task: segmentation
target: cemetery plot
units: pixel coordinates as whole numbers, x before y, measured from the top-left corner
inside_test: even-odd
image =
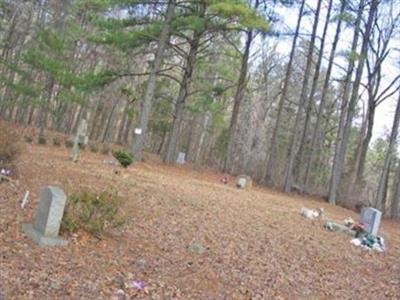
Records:
[[[42,246],[49,246],[66,245],[67,241],[58,237],[58,235],[62,219],[66,200],[66,194],[59,188],[50,186],[41,189],[38,210],[33,224],[23,224],[23,229],[26,234],[38,244]]]
[[[183,166],[173,167],[147,161],[124,169],[123,175],[114,173],[114,168],[103,162],[108,156],[82,151],[78,164],[70,161],[70,149],[50,147],[31,146],[29,152],[22,153],[18,179],[0,184],[0,298],[13,299],[253,299],[398,299],[400,295],[400,232],[398,223],[382,220],[378,233],[385,237],[387,249],[384,253],[366,251],[350,244],[348,235],[329,232],[323,228],[324,220],[309,220],[298,214],[302,207],[323,208],[325,219],[342,220],[348,217],[358,220],[357,214],[343,208],[331,206],[321,201],[286,195],[255,186],[245,190],[238,189],[233,179],[225,184],[221,181],[221,174],[192,170]],[[132,218],[126,227],[100,239],[93,237],[82,231],[62,237],[68,240],[68,246],[40,247],[21,230],[22,223],[35,222],[41,202],[40,188],[48,185],[62,187],[66,193],[79,187],[89,187],[99,192],[109,188],[117,189],[119,195],[126,199],[124,211]],[[29,200],[22,210],[21,201],[29,189]],[[48,213],[39,213],[45,218],[51,216],[52,204]],[[45,234],[47,227],[37,226]]]

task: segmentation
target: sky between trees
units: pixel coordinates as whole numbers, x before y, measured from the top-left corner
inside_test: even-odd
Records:
[[[386,101],[382,103],[376,113],[375,120],[375,126],[373,132],[373,139],[385,137],[389,134],[396,107],[397,96],[393,95]],[[396,51],[392,51],[384,62],[382,68],[385,75],[383,83],[383,86],[387,85],[399,74],[400,52],[400,35],[397,34],[390,42],[390,47],[399,49]],[[296,24],[297,12],[295,8],[281,5],[277,5],[277,11],[281,19],[277,26],[281,27],[280,31],[285,32],[294,32]],[[292,36],[287,36],[283,35],[275,39],[278,51],[285,55],[289,55]],[[353,32],[351,28],[346,28],[343,32],[338,47],[342,51],[350,47]],[[301,27],[302,34],[311,34],[312,22],[312,13],[304,21]],[[327,37],[328,42],[332,43],[335,29],[332,25],[328,30]],[[307,0],[306,4],[310,9],[315,10],[317,1],[313,0]],[[321,24],[326,20],[326,2],[322,8],[321,19]],[[343,75],[343,70],[335,66],[333,72],[338,76]],[[398,14],[400,10],[400,1],[396,0],[398,3],[394,5],[395,10],[394,15]],[[342,58],[337,58],[339,64],[345,65],[346,60],[343,56]],[[318,29],[318,35],[321,36],[323,29],[321,25]],[[328,54],[326,54],[323,63],[327,65],[327,58]],[[358,125],[361,120],[355,120]],[[364,104],[367,99],[363,97]],[[258,51],[256,48],[254,51]]]

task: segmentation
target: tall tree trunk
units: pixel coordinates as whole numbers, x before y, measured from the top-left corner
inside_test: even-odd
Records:
[[[106,141],[109,134],[110,129],[115,110],[118,104],[118,100],[115,100],[113,104],[112,105],[111,109],[106,121],[105,128],[103,133],[102,142],[104,143]],[[111,139],[109,139],[109,142],[113,142],[113,140]]]
[[[0,102],[0,114],[6,116],[7,107],[9,112],[7,117],[9,120],[13,120],[13,115],[14,111],[17,106],[17,101],[18,97],[13,98],[11,85],[15,83],[15,79],[17,78],[17,73],[14,68],[16,68],[20,63],[20,57],[31,27],[32,25],[32,17],[33,13],[29,12],[26,20],[24,20],[24,27],[22,31],[18,35],[18,30],[14,30],[18,24],[18,18],[21,14],[20,7],[16,8],[16,9],[11,21],[11,24],[5,40],[1,58],[10,65],[14,65],[12,69],[8,69],[7,64],[4,64],[4,69],[1,71],[5,73],[9,73],[7,81],[10,83],[5,86],[4,93]]]
[[[278,109],[274,127],[270,141],[268,152],[268,157],[266,169],[265,181],[269,186],[274,184],[273,178],[273,173],[275,169],[275,164],[277,148],[277,144],[276,142],[278,135],[278,131],[280,126],[282,113],[284,105],[287,95],[289,83],[292,71],[292,66],[295,53],[296,49],[297,39],[298,39],[301,22],[303,16],[305,4],[305,0],[302,0],[300,8],[296,28],[294,36],[292,43],[291,51],[287,67],[281,95],[280,100],[278,105]]]
[[[357,146],[354,152],[353,159],[350,160],[349,163],[350,164],[349,169],[350,169],[349,174],[350,177],[348,181],[349,183],[349,188],[347,194],[350,195],[351,191],[351,189],[355,187],[356,177],[356,175],[361,154],[363,141],[366,135],[368,124],[368,110],[365,114],[363,111],[362,118],[362,122],[361,127],[359,131],[359,136],[357,140]]]
[[[358,59],[358,64],[356,74],[352,88],[350,100],[348,105],[346,117],[345,116],[343,126],[339,126],[338,142],[335,151],[335,156],[329,193],[329,201],[332,205],[336,203],[337,192],[339,188],[345,161],[345,156],[349,139],[351,128],[353,118],[357,102],[359,98],[359,89],[365,63],[365,59],[367,55],[369,38],[376,15],[379,0],[372,0],[370,6],[367,22],[362,43],[361,52]],[[360,3],[360,10],[363,11],[363,0]],[[360,15],[362,15],[361,11]]]
[[[54,83],[54,79],[52,76],[48,76],[46,87],[46,97],[40,108],[39,119],[39,138],[44,138],[44,135],[47,124],[48,117],[49,107],[51,104],[51,100],[53,92],[55,81]]]
[[[400,159],[397,163],[397,168],[393,186],[393,190],[391,202],[391,209],[390,214],[392,218],[396,218],[400,217],[399,211],[400,205]]]
[[[157,74],[160,70],[163,59],[164,53],[167,43],[169,39],[171,24],[174,17],[175,9],[175,0],[170,0],[168,4],[165,22],[164,22],[162,31],[158,41],[157,49],[154,60],[153,65],[151,69],[146,88],[139,116],[138,126],[141,130],[141,134],[136,134],[134,140],[132,147],[132,153],[136,160],[141,160],[142,152],[147,134],[148,125],[153,101],[156,84]]]
[[[298,138],[302,135],[301,130],[301,119],[303,115],[303,111],[310,99],[308,97],[308,88],[309,80],[313,58],[314,49],[319,19],[320,10],[322,1],[318,1],[317,7],[315,15],[311,38],[307,56],[306,68],[304,74],[301,93],[300,95],[295,121],[292,130],[292,135],[290,139],[289,149],[287,157],[288,157],[288,161],[286,166],[286,170],[284,186],[284,192],[290,192],[292,187],[293,181],[293,171],[294,163],[298,149]]]
[[[380,209],[384,209],[383,205],[385,197],[386,189],[386,183],[388,179],[390,168],[391,161],[393,160],[398,132],[400,120],[400,93],[397,103],[396,110],[395,114],[387,151],[385,157],[383,169],[381,174],[379,183],[375,200],[375,204],[376,208]]]
[[[348,139],[347,134],[351,126],[354,108],[351,107],[357,103],[355,103],[358,98],[358,88],[359,84],[353,83],[353,92],[349,103],[351,88],[351,81],[353,72],[355,65],[355,61],[354,56],[357,52],[357,45],[360,32],[360,28],[364,6],[364,0],[361,0],[359,4],[358,13],[355,25],[353,40],[350,54],[354,57],[349,57],[349,61],[345,83],[341,108],[341,112],[335,150],[328,196],[329,203],[336,204],[337,193],[338,191],[342,176],[345,155]],[[356,78],[358,74],[362,73],[362,69],[364,64],[364,60],[361,56],[366,54],[367,44],[363,44],[359,62]],[[357,95],[354,98],[353,95]]]
[[[202,154],[202,150],[204,147],[205,141],[207,134],[208,130],[209,122],[211,118],[212,117],[210,112],[208,111],[206,112],[205,113],[203,119],[200,136],[197,149],[194,157],[195,163],[199,164],[203,163],[201,154]]]
[[[357,153],[356,160],[352,182],[354,184],[360,185],[362,182],[364,172],[367,153],[372,136],[374,122],[376,105],[369,105],[367,112],[366,125],[366,129],[365,134],[362,139],[359,151],[359,153]]]
[[[363,138],[353,174],[353,182],[358,185],[362,184],[363,179],[366,156],[371,139],[374,122],[375,112],[378,105],[388,98],[390,94],[390,86],[399,78],[395,78],[391,83],[387,85],[388,89],[381,87],[382,81],[382,65],[389,55],[391,50],[389,45],[393,37],[394,29],[398,26],[399,14],[396,18],[390,15],[378,15],[378,11],[377,13],[376,22],[374,22],[374,27],[368,38],[371,50],[366,59],[366,63],[368,72],[367,88],[368,96],[368,112],[367,131]],[[389,21],[385,20],[380,22],[379,21],[384,18],[391,20]],[[378,93],[383,90],[382,94]]]
[[[195,65],[198,52],[200,45],[200,41],[202,36],[204,32],[204,28],[194,30],[193,37],[189,42],[190,46],[190,49],[186,59],[182,80],[180,84],[180,88],[176,102],[172,125],[169,135],[165,153],[164,154],[163,161],[167,163],[171,163],[175,162],[177,146],[180,128],[183,121],[184,114],[186,102],[189,92],[191,85],[191,81]],[[204,15],[206,10],[206,4],[203,2],[199,4],[199,16],[201,19]]]
[[[294,171],[301,186],[301,190],[304,190],[304,181],[299,177],[301,176],[300,167],[301,164],[304,160],[305,153],[304,153],[307,142],[307,137],[309,129],[309,125],[311,118],[311,114],[314,101],[315,94],[317,89],[319,79],[322,60],[324,53],[325,42],[326,36],[328,30],[333,3],[333,0],[329,0],[328,8],[322,36],[321,41],[321,45],[319,50],[318,57],[316,65],[311,89],[306,109],[306,116],[302,132],[302,136],[300,142],[300,146],[297,157],[296,162],[295,160],[296,165]]]
[[[124,108],[122,112],[122,117],[121,126],[120,126],[117,139],[117,143],[123,144],[124,143],[123,138],[123,134],[127,124],[128,114],[129,104],[131,104],[127,100]]]
[[[311,169],[314,163],[318,138],[320,132],[320,128],[323,116],[325,109],[328,92],[333,65],[336,53],[337,46],[339,39],[341,31],[342,22],[342,18],[340,17],[337,24],[335,35],[330,54],[322,92],[321,99],[318,110],[316,122],[312,135],[310,150],[310,153],[307,160],[305,173],[304,180],[304,185],[306,189],[309,187],[309,182]],[[339,14],[340,16],[344,13],[346,6],[346,0],[342,0],[341,3],[340,13]]]
[[[242,103],[244,99],[245,91],[247,83],[248,67],[248,61],[250,52],[251,44],[253,40],[253,31],[249,30],[246,35],[246,39],[244,51],[241,61],[241,67],[235,95],[234,99],[234,103],[229,129],[229,139],[227,153],[227,157],[224,170],[226,172],[233,172],[235,169],[235,167],[240,159],[240,155],[237,154],[235,150],[236,147],[240,147],[243,145],[238,145],[237,138],[239,112],[240,113]],[[239,165],[239,169],[243,168],[243,164]]]

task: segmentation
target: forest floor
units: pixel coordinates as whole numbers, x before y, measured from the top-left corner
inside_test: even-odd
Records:
[[[79,163],[75,164],[69,160],[69,150],[63,147],[27,145],[18,162],[19,179],[8,183],[0,183],[0,299],[158,299],[400,299],[400,223],[384,220],[380,231],[386,239],[387,249],[384,253],[371,252],[351,245],[349,236],[324,230],[322,221],[309,221],[299,215],[300,207],[325,208],[325,219],[342,221],[348,216],[358,219],[355,213],[340,207],[334,207],[316,199],[284,194],[266,188],[254,187],[248,190],[237,190],[232,180],[227,186],[220,183],[221,174],[187,167],[169,166],[150,160],[132,166],[118,175],[114,173],[114,167],[103,163],[107,156],[84,151]],[[21,224],[34,218],[38,202],[37,197],[39,189],[46,185],[57,185],[68,191],[85,186],[102,190],[113,187],[127,199],[124,210],[132,220],[122,231],[99,240],[81,232],[68,238],[70,244],[65,247],[43,248],[37,246],[22,233]],[[25,209],[20,209],[20,202],[26,190],[31,191],[30,201]],[[145,290],[136,289],[130,285],[134,279],[145,282]],[[205,247],[198,253],[190,251],[189,244]]]

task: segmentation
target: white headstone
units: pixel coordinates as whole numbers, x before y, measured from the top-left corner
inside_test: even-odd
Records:
[[[369,233],[376,235],[378,234],[380,224],[382,215],[382,212],[374,208],[370,207],[366,208],[363,208],[361,212],[361,218],[360,216],[361,221],[365,226],[365,230]]]
[[[66,194],[58,187],[49,186],[41,189],[38,210],[33,224],[23,224],[23,230],[29,237],[41,246],[46,246],[63,245],[67,244],[67,241],[58,237],[60,227],[64,211],[66,200]]]
[[[247,178],[240,177],[237,182],[237,187],[243,189],[246,187],[247,180],[245,179]]]
[[[252,187],[252,180],[250,176],[244,175],[239,175],[237,178],[236,186],[241,189],[243,189]]]
[[[186,154],[182,152],[179,152],[177,160],[177,164],[185,164],[186,161],[185,160]]]

